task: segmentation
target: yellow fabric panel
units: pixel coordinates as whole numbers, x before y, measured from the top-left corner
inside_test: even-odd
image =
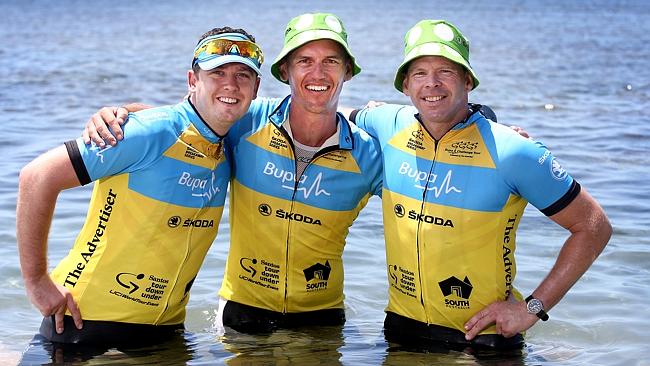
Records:
[[[475,124],[460,130],[450,130],[439,143],[436,149],[436,142],[420,123],[415,120],[413,124],[403,129],[392,137],[389,141],[389,145],[409,154],[424,158],[430,160],[435,158],[438,162],[457,165],[463,165],[476,166],[490,168],[495,168],[494,162]]]
[[[278,155],[291,159],[293,159],[293,153],[289,143],[280,130],[272,123],[267,123],[258,131],[249,136],[246,140],[255,145],[263,149]]]
[[[475,123],[465,128],[458,130],[450,130],[439,143],[437,156],[436,159],[438,162],[457,165],[465,165],[489,168],[495,168],[494,161]]]
[[[383,190],[383,199],[390,301],[387,310],[430,324],[436,324],[464,331],[462,326],[473,315],[492,302],[506,299],[511,290],[517,293],[511,286],[517,270],[514,259],[515,241],[514,235],[527,201],[512,194],[502,212],[482,212],[430,204],[425,204],[423,210],[421,201]],[[471,294],[453,291],[445,296],[439,283],[451,278],[463,281],[467,278],[471,285]],[[495,328],[487,328],[484,333],[495,333]],[[421,214],[422,220],[415,219]],[[398,204],[403,208],[396,208]]]
[[[415,118],[413,124],[404,128],[393,136],[388,142],[388,144],[396,148],[412,155],[422,155],[423,151],[428,156],[433,157],[428,154],[435,154],[435,141],[423,128]]]
[[[220,295],[226,299],[279,312],[294,312],[343,307],[343,276],[342,253],[349,228],[369,197],[365,197],[355,209],[350,211],[329,211],[257,193],[235,181],[231,183],[230,217],[231,221],[231,245]],[[307,281],[305,270],[318,265],[330,267],[328,280],[315,277]],[[266,233],[275,233],[271,237]],[[292,271],[287,273],[287,267]]]
[[[179,137],[178,141],[171,146],[165,151],[164,156],[170,157],[191,164],[207,168],[213,170],[216,166],[224,157],[222,143],[211,143],[199,134],[194,125],[190,124],[189,127]]]
[[[312,165],[317,165],[333,169],[357,173],[361,173],[360,169],[355,159],[354,159],[349,151],[338,151],[336,152],[331,152],[316,159],[312,161]]]
[[[218,224],[223,208],[205,208],[200,210],[158,202],[128,189],[128,174],[98,180],[95,184],[86,222],[68,256],[64,258],[51,274],[53,280],[69,289],[77,301],[84,319],[150,324],[178,324],[184,320],[184,307],[188,300],[185,288],[194,277],[216,235]]]

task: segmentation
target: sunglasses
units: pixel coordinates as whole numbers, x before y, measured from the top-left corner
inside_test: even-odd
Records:
[[[200,61],[205,61],[219,56],[234,55],[250,59],[257,67],[260,67],[264,59],[262,51],[256,44],[250,41],[239,40],[239,41],[220,38],[216,38],[200,44],[195,50],[192,64],[194,65]]]

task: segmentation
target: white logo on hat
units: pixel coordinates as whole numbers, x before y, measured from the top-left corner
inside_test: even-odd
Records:
[[[446,52],[452,55],[452,57],[458,58],[462,58],[462,57],[457,51],[450,47],[446,45],[443,45],[444,48]]]
[[[411,46],[417,42],[417,41],[420,37],[422,33],[422,31],[421,27],[418,26],[417,28],[413,28],[409,33],[408,41],[407,42],[409,46]]]
[[[452,29],[448,25],[443,23],[439,23],[434,26],[434,34],[440,38],[445,41],[452,41],[454,38],[454,33]]]
[[[325,18],[325,22],[329,28],[330,28],[337,33],[339,33],[342,31],[342,27],[339,21],[336,17],[330,15]]]
[[[425,55],[437,55],[441,54],[440,44],[436,43],[427,43],[418,47],[418,54]]]
[[[297,30],[301,30],[305,29],[311,25],[314,21],[314,17],[313,14],[303,14],[299,19],[295,25],[295,29]]]

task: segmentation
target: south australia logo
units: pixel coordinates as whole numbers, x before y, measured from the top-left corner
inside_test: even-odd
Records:
[[[469,309],[470,305],[469,299],[473,290],[473,286],[467,276],[462,281],[454,276],[452,276],[438,283],[443,295],[445,298],[445,306],[454,309]]]
[[[331,267],[328,260],[325,264],[317,263],[303,270],[306,282],[306,290],[309,292],[314,291],[318,291],[327,289],[327,285],[331,271]]]

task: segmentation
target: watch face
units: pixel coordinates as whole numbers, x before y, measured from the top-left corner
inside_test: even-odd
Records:
[[[532,298],[527,304],[527,311],[532,314],[536,314],[543,310],[543,306],[540,300],[538,299]]]

